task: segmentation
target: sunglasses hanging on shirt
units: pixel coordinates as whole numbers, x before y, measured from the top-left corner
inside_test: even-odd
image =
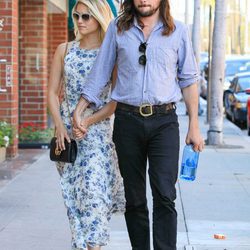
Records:
[[[139,47],[139,52],[143,53],[144,54],[140,56],[138,62],[139,60],[139,64],[145,66],[147,61],[146,54],[145,55],[147,43],[145,42],[143,43],[141,43]]]

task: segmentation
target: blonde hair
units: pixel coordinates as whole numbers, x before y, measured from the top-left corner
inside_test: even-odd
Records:
[[[82,35],[79,33],[77,25],[77,21],[74,19],[73,14],[76,10],[77,4],[81,3],[87,6],[91,15],[96,19],[100,26],[100,38],[101,42],[103,41],[106,31],[110,22],[113,18],[113,15],[111,10],[108,4],[105,0],[78,0],[74,6],[72,10],[72,18],[74,25],[74,31],[76,38],[77,42],[78,41],[82,39]]]

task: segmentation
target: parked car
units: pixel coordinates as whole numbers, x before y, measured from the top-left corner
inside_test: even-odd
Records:
[[[245,90],[247,91],[246,92],[249,96],[247,102],[247,132],[249,137],[250,135],[250,88],[249,88]]]
[[[208,58],[208,52],[204,52],[206,51],[200,53],[200,59],[201,61]]]
[[[242,56],[238,55],[230,55],[232,56],[227,56],[225,62],[225,76],[223,88],[224,92],[228,89],[231,84],[231,81],[235,75],[235,74],[240,73],[248,71],[246,69],[249,62],[250,64],[250,55],[246,55]],[[206,82],[208,79],[208,62],[207,62],[204,67],[203,70],[203,74],[205,78]],[[206,93],[207,89],[207,86],[204,86],[203,88],[203,92],[202,92],[204,97],[208,94]],[[224,95],[223,97],[223,103],[224,101]]]
[[[225,91],[224,96],[224,102],[226,117],[230,119],[235,123],[245,123],[246,121],[247,109],[247,99],[249,97],[245,90],[250,88],[250,72],[246,72],[248,73],[241,73],[236,75],[231,82],[229,89]]]
[[[199,84],[199,88],[200,96],[204,99],[208,98],[207,97],[207,82],[203,75],[200,75]]]
[[[245,72],[250,72],[250,62],[248,62],[242,67],[242,71]]]
[[[224,87],[224,91],[228,89],[231,83],[230,83],[233,78],[237,73],[241,73],[246,71],[244,65],[245,67],[246,63],[250,62],[250,56],[245,56],[231,55],[233,56],[228,56],[226,57],[225,66],[225,79],[223,89]]]
[[[208,64],[208,58],[204,58],[200,60],[200,73],[202,74],[207,66]]]

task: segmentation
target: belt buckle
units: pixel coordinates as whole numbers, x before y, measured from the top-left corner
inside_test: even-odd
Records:
[[[146,117],[153,115],[153,109],[151,104],[145,103],[147,104],[143,104],[139,106],[139,112],[141,116]],[[148,106],[150,111],[149,113],[145,113],[143,112],[143,108],[147,108]]]

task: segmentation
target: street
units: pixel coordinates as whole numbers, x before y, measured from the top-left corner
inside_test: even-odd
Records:
[[[176,107],[171,103],[179,100],[181,91],[191,113],[195,108],[197,93],[201,95],[198,114],[200,129],[206,145],[204,150],[200,153],[198,167],[195,181],[186,181],[179,178],[176,183],[176,207],[178,218],[177,250],[250,250],[250,137],[244,125],[250,123],[250,0],[232,1],[192,0],[167,0],[133,1],[117,0],[97,1],[55,0],[29,1],[8,0],[0,2],[0,250],[71,250],[71,234],[56,167],[49,157],[49,148],[51,137],[56,135],[59,146],[74,127],[88,127],[112,113],[115,106],[111,99],[124,104],[124,112],[136,112],[146,116],[156,113],[164,114]],[[101,250],[131,250],[124,214],[112,216],[110,224],[110,242]],[[179,162],[181,162],[189,121],[184,102],[176,103],[180,132],[180,153]],[[93,145],[77,149],[83,154],[90,148],[91,153],[84,155],[84,159],[111,162],[104,157],[99,158],[94,137],[89,137]],[[152,233],[152,194],[147,176],[147,197],[150,220],[151,245],[150,250],[154,250]],[[154,137],[155,145],[150,146],[158,157],[162,157],[161,139]],[[86,107],[95,109],[93,115],[83,121],[78,117]],[[106,131],[102,125],[103,136],[98,133],[99,126],[93,134],[106,143]],[[121,119],[120,123],[125,129],[118,125],[121,134],[130,127]],[[192,131],[190,138],[202,144],[199,135]],[[166,137],[165,142],[176,144],[177,137]],[[131,121],[131,129],[136,133],[131,139],[137,138],[138,130]],[[130,132],[119,141],[126,146],[125,139],[130,138]],[[163,175],[159,177],[160,187],[164,178],[172,179]],[[105,153],[110,151],[110,146],[100,149]],[[209,125],[207,117],[207,99],[209,104]],[[153,125],[159,120],[152,115]],[[134,173],[134,169],[130,172],[126,165],[125,173]],[[158,170],[152,159],[154,173]],[[95,179],[106,181],[104,175]],[[195,118],[190,127],[197,126]],[[127,159],[137,161],[130,154]],[[98,220],[92,221],[94,225],[100,225]],[[197,82],[198,92],[195,86],[187,87]],[[82,170],[89,164],[84,161]],[[84,235],[83,240],[93,241]],[[128,153],[137,151],[131,147]],[[99,185],[91,179],[89,183]],[[170,173],[167,168],[161,172]],[[105,170],[112,177],[112,171]],[[173,159],[177,152],[173,149]],[[79,185],[86,182],[87,176]],[[75,185],[75,179],[69,179]]]
[[[239,131],[241,130],[224,118],[224,139],[225,145],[218,147],[207,146],[200,156],[197,178],[194,182],[187,182],[180,179],[177,183],[177,196],[176,205],[178,213],[178,249],[195,250],[250,250],[250,164],[250,139]],[[1,250],[70,250],[70,233],[66,213],[60,191],[58,174],[53,163],[49,161],[48,150],[42,150],[39,156],[30,166],[22,170],[17,176],[0,187],[0,234]],[[111,235],[110,244],[102,249],[107,250],[115,249],[120,250],[131,250],[124,220],[122,214],[112,217],[111,225]],[[181,152],[183,148],[185,136],[187,129],[187,118],[182,102],[178,107],[181,137]],[[199,118],[202,133],[205,139],[208,126],[205,122],[205,114]],[[214,234],[224,234],[226,238],[222,240],[214,239]],[[147,191],[150,211],[152,212],[152,206],[150,190]]]

